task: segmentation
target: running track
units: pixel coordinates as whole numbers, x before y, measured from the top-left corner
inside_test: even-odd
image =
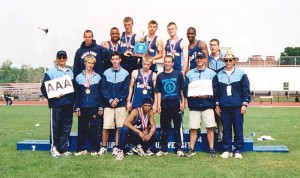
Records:
[[[259,103],[261,102],[251,102],[249,106],[250,107],[300,107],[300,103],[290,102],[273,102],[272,104],[269,102],[266,101],[261,104]],[[14,100],[13,105],[47,105],[47,101],[15,101]],[[3,101],[0,101],[0,105],[5,105],[5,101],[1,100]]]

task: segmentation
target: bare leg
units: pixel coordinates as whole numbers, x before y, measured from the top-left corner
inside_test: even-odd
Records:
[[[197,133],[198,129],[191,129],[190,132],[190,149],[193,149],[194,151],[196,141],[197,139]]]
[[[207,136],[209,147],[210,149],[214,149],[214,133],[213,128],[206,128],[207,132]]]

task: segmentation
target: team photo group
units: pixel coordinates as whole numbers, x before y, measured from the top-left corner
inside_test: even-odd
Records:
[[[223,146],[223,151],[220,155],[221,158],[233,157],[241,160],[244,141],[243,130],[244,118],[250,99],[250,86],[248,78],[245,72],[234,65],[239,59],[232,51],[220,52],[220,43],[218,39],[211,39],[208,45],[203,41],[196,39],[196,30],[193,26],[186,30],[186,39],[178,36],[176,23],[171,22],[167,25],[168,39],[164,41],[156,35],[158,24],[154,19],[148,23],[148,33],[139,36],[133,32],[134,20],[130,17],[123,18],[124,32],[120,32],[118,28],[114,27],[110,29],[110,39],[97,45],[91,30],[85,30],[83,34],[84,40],[75,55],[73,69],[68,68],[66,64],[68,57],[67,52],[63,50],[57,51],[55,66],[46,71],[42,82],[41,91],[44,97],[48,99],[50,111],[51,156],[56,157],[75,155],[79,156],[89,154],[97,157],[108,153],[109,138],[113,133],[115,138],[112,153],[116,160],[122,160],[125,155],[136,154],[142,156],[163,156],[168,154],[169,132],[172,126],[175,143],[175,155],[179,157],[190,157],[196,154],[195,147],[202,124],[206,129],[209,148],[208,155],[213,158],[218,157],[214,148],[215,134],[217,139]],[[78,129],[77,150],[74,154],[68,151],[70,133],[72,128],[74,111],[78,117]],[[188,123],[190,142],[188,151],[183,150],[183,116],[186,106],[189,110]],[[155,123],[154,114],[158,114],[160,118],[159,123]],[[153,145],[159,141],[159,150],[153,150]]]

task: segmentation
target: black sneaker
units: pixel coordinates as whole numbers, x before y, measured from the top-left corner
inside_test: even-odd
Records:
[[[189,149],[189,151],[187,153],[187,157],[190,157],[195,155],[196,154],[195,150],[191,149]]]
[[[214,149],[210,149],[209,151],[209,155],[211,158],[215,158],[216,156],[216,151]]]

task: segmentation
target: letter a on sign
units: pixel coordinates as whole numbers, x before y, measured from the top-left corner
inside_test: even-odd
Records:
[[[48,98],[52,98],[57,97],[61,95],[63,95],[74,92],[74,90],[70,76],[66,75],[63,76],[63,77],[56,79],[44,82],[47,87],[47,90]]]

